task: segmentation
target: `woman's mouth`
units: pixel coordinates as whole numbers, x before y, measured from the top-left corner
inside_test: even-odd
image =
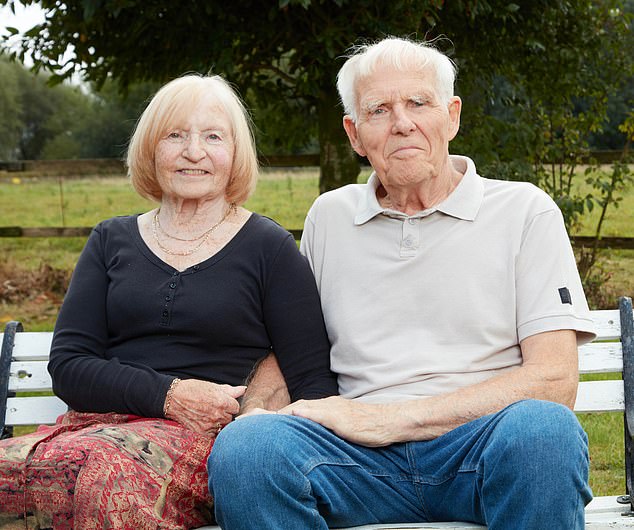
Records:
[[[200,169],[179,169],[178,172],[185,175],[192,176],[200,176],[208,174],[208,171]]]

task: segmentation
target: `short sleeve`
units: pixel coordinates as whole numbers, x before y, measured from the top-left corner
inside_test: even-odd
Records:
[[[537,214],[528,222],[522,235],[522,240],[516,263],[516,302],[518,337],[520,341],[527,337],[538,333],[563,329],[573,329],[577,331],[578,344],[588,342],[596,336],[570,242],[566,232],[561,212],[553,203],[553,207]]]

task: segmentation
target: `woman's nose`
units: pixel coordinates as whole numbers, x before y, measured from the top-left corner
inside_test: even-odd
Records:
[[[206,156],[206,152],[201,145],[201,137],[197,134],[190,134],[186,140],[184,145],[183,154],[186,158],[193,160],[200,160]]]

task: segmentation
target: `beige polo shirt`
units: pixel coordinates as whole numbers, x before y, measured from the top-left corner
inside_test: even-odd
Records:
[[[485,380],[522,363],[519,341],[533,334],[560,329],[576,329],[579,344],[593,339],[593,326],[560,209],[547,194],[531,184],[490,180],[479,176],[470,158],[452,156],[452,162],[465,176],[444,203],[410,216],[382,208],[376,199],[377,177],[373,174],[366,185],[351,185],[323,194],[315,201],[307,216],[301,246],[315,274],[331,345],[331,367],[338,375],[341,395],[376,403],[432,396]]]

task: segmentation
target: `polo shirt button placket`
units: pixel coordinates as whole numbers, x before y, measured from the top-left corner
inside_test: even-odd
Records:
[[[400,258],[413,258],[417,253],[419,245],[420,222],[420,218],[408,218],[403,220],[402,231],[402,236],[400,250]]]

